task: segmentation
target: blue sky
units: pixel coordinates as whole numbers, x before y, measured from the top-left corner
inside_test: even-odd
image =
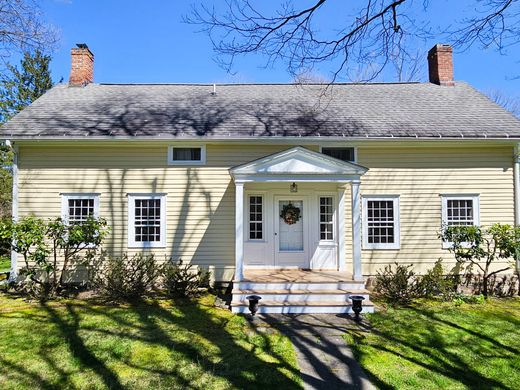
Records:
[[[53,55],[52,70],[54,79],[68,80],[70,61],[70,48],[77,43],[87,43],[95,55],[95,81],[117,83],[169,83],[198,82],[202,83],[247,82],[290,82],[292,78],[281,64],[265,69],[265,59],[257,55],[240,59],[235,65],[233,74],[226,73],[215,61],[210,41],[205,34],[197,32],[198,27],[182,23],[182,16],[189,13],[193,0],[162,1],[158,0],[42,0],[41,5],[46,18],[60,30],[59,46]],[[512,80],[519,73],[520,49],[518,45],[503,56],[491,50],[474,49],[454,55],[455,78],[467,81],[482,91],[499,90],[510,96],[520,96],[520,79]],[[442,4],[448,1],[437,0],[436,8],[432,8],[428,17],[433,21],[442,20],[445,10]],[[343,15],[342,0],[332,1],[330,16]],[[437,42],[433,40],[425,45],[427,49]],[[320,73],[327,74],[328,69],[321,69]]]

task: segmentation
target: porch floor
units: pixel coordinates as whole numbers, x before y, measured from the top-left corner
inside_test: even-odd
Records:
[[[353,282],[353,275],[349,272],[330,271],[302,270],[296,269],[292,270],[270,269],[262,269],[260,270],[244,270],[244,282],[275,283],[289,283],[293,282],[304,283],[324,283],[347,282]],[[360,284],[364,286],[364,282],[359,282]]]

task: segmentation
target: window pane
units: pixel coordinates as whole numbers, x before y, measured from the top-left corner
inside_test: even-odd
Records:
[[[322,149],[322,153],[335,158],[345,161],[349,162],[353,162],[354,160],[354,148],[337,148],[335,147],[331,148],[327,147],[323,147]]]
[[[94,216],[94,199],[85,198],[81,199],[77,198],[78,199],[68,199],[68,213],[69,211],[68,219],[69,223],[79,223],[83,222],[87,220],[89,216]]]
[[[259,240],[263,239],[263,219],[262,206],[263,198],[260,196],[249,196],[249,239],[254,240]]]
[[[474,224],[474,218],[473,199],[447,199],[447,222],[448,226],[465,226]]]
[[[320,207],[319,223],[320,225],[320,240],[333,240],[333,197],[320,197],[319,201]]]
[[[394,200],[389,200],[375,201],[369,200],[366,202],[367,206],[367,217],[368,233],[367,242],[370,244],[388,244],[395,243],[395,231],[394,208]]]
[[[172,157],[174,161],[200,161],[201,159],[201,148],[180,148],[174,147],[176,148],[172,148],[173,154],[172,152]]]
[[[134,204],[135,208],[135,219],[134,223],[135,227],[135,242],[154,242],[161,241],[161,199],[136,199]]]

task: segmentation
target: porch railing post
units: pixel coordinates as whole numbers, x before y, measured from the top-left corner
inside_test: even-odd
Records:
[[[361,255],[361,234],[362,230],[361,217],[361,206],[360,185],[360,181],[352,181],[351,185],[352,207],[352,233],[353,247],[352,251],[353,255],[353,272],[354,280],[362,280],[363,278],[362,274]]]
[[[243,215],[244,211],[244,183],[240,182],[235,182],[235,217],[236,215],[235,224],[235,280],[239,281],[243,280],[243,257],[244,253],[243,246],[244,241],[243,224],[244,219]]]

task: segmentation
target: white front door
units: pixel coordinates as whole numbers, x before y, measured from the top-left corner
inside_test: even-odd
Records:
[[[276,267],[299,268],[309,268],[309,246],[308,242],[309,234],[309,207],[307,198],[303,196],[295,197],[281,197],[275,197],[274,211],[275,253],[274,259]],[[285,219],[282,216],[284,213]]]

